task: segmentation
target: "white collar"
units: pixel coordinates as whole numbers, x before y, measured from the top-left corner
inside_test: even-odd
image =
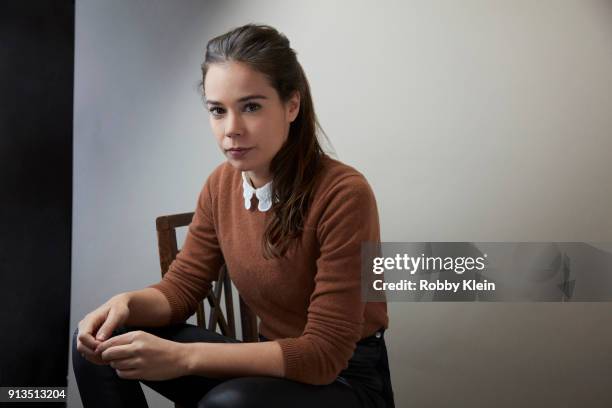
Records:
[[[244,204],[246,209],[251,209],[251,200],[254,193],[258,200],[258,210],[264,212],[268,210],[272,207],[272,181],[257,189],[253,187],[249,181],[245,172],[243,170],[242,174],[243,184],[243,192]]]

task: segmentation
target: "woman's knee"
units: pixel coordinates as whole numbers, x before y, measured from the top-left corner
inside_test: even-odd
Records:
[[[74,332],[72,338],[72,365],[76,375],[78,371],[84,369],[82,368],[97,366],[85,358],[77,348],[79,331],[77,327]],[[115,335],[115,332],[112,333]]]
[[[78,375],[80,371],[83,366],[89,364],[89,363],[81,354],[77,348],[78,332],[78,327],[74,332],[72,338],[72,364],[75,375]]]
[[[72,354],[80,356],[80,352],[77,349],[79,331],[77,327],[74,332],[72,338],[72,347],[71,345],[72,350]]]
[[[74,352],[76,351],[77,341],[79,330],[80,329],[76,328],[73,334],[72,339],[72,351]]]
[[[198,403],[197,408],[252,408],[261,406],[261,400],[257,399],[262,397],[261,393],[257,391],[258,387],[257,382],[260,377],[242,377],[225,381],[210,390]]]

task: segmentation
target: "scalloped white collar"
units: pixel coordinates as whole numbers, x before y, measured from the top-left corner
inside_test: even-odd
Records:
[[[244,204],[246,209],[251,209],[251,200],[254,193],[258,200],[258,210],[264,212],[268,210],[272,207],[272,181],[259,188],[254,188],[251,184],[247,177],[244,171],[240,173],[242,173],[243,185],[243,192]]]

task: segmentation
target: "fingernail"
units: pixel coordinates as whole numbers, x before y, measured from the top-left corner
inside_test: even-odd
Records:
[[[99,333],[101,334],[98,334],[97,338],[100,340],[104,340],[105,338],[105,334],[103,333]]]

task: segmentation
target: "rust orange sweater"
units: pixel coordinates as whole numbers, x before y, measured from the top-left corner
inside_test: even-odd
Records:
[[[198,198],[194,216],[181,250],[162,280],[150,286],[159,290],[167,297],[172,309],[172,323],[184,321],[194,313],[197,304],[209,291],[222,263],[226,263],[231,278],[244,300],[260,318],[259,333],[279,343],[283,353],[286,378],[310,384],[327,384],[333,382],[341,371],[347,367],[358,340],[388,326],[387,305],[383,302],[361,302],[361,242],[380,242],[379,221],[375,198],[368,182],[357,170],[326,155],[323,160],[322,174],[316,185],[312,203],[305,220],[303,233],[283,259],[266,260],[263,256],[261,242],[267,219],[273,215],[272,211],[260,212],[254,204],[248,211],[244,204],[241,172],[225,162],[217,167],[206,181]]]

